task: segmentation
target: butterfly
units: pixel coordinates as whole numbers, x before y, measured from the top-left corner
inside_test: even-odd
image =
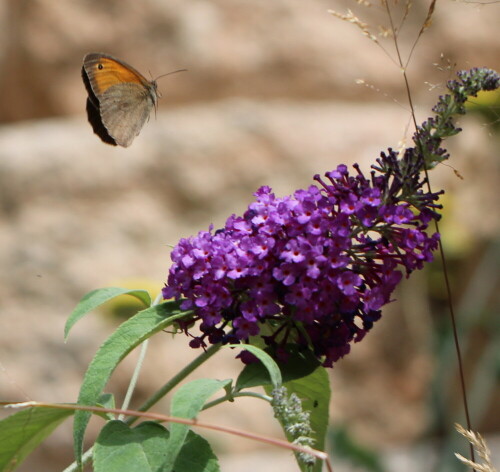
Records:
[[[94,132],[106,143],[126,147],[130,146],[143,127],[153,108],[157,108],[158,100],[161,96],[157,88],[157,80],[161,77],[185,70],[179,70],[162,75],[150,81],[130,65],[110,55],[102,53],[89,53],[84,57],[82,69],[82,78],[88,94],[86,106],[87,115]]]

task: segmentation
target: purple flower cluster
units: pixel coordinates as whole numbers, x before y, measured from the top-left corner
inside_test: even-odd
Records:
[[[192,310],[192,316],[182,326],[186,332],[199,319],[201,333],[190,341],[192,347],[205,346],[209,343],[248,342],[250,337],[261,334],[268,346],[276,348],[278,355],[286,356],[286,345],[297,344],[310,348],[325,366],[329,366],[349,352],[351,342],[361,340],[381,314],[381,307],[390,301],[391,294],[402,277],[401,267],[408,274],[432,259],[432,251],[437,247],[438,233],[429,237],[425,231],[430,220],[437,217],[433,202],[439,194],[425,194],[421,189],[423,182],[417,179],[403,180],[396,169],[407,168],[391,149],[388,155],[383,154],[378,164],[391,167],[392,171],[376,176],[374,171],[368,180],[356,165],[356,175],[350,176],[345,164],[326,174],[326,181],[315,175],[318,186],[312,185],[306,190],[298,190],[292,195],[277,199],[269,187],[262,187],[255,193],[256,199],[242,216],[230,216],[223,229],[200,232],[197,236],[181,240],[171,253],[172,263],[163,297],[182,299],[181,309]],[[409,190],[408,181],[414,182]]]

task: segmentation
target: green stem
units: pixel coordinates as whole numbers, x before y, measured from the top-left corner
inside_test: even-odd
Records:
[[[199,356],[196,358],[166,383],[137,409],[140,411],[147,411],[168,393],[191,373],[217,352],[221,346],[219,343],[211,346]],[[139,418],[135,417],[131,417],[124,422],[129,425],[133,424]]]
[[[138,411],[146,411],[155,404],[191,373],[219,350],[221,346],[219,343],[211,346],[183,369],[165,384],[156,392],[142,405],[138,409]],[[82,457],[82,464],[84,465],[90,461],[92,457],[93,448],[89,448]],[[78,466],[75,461],[62,472],[78,472]],[[124,421],[126,424],[130,425],[140,418],[136,417],[131,417]]]
[[[138,411],[147,411],[191,373],[219,350],[222,345],[219,344],[211,346],[166,383],[156,392],[142,405],[138,409]],[[134,373],[134,377],[138,376],[142,363],[143,357],[147,349],[147,343],[143,343],[139,364]],[[91,446],[82,457],[82,465],[88,464],[92,457],[93,449]],[[78,466],[75,461],[62,472],[77,472]],[[130,417],[123,422],[131,426],[139,417]],[[135,387],[135,379],[131,383],[128,390],[127,395],[131,394]],[[152,304],[152,306],[157,305],[161,299],[161,294]]]
[[[143,363],[148,349],[149,341],[147,338],[142,344],[140,354],[127,391],[122,407],[123,411],[124,410],[128,409],[132,396],[136,386],[139,374],[142,368]],[[159,304],[163,299],[161,291],[153,302],[151,306],[155,306]],[[119,415],[118,420],[123,421],[125,415]]]
[[[205,410],[224,402],[239,397],[252,397],[261,399],[266,401],[270,403],[272,399],[271,397],[266,395],[255,392],[240,392],[234,394],[228,395],[224,395],[224,396],[205,404],[201,410]]]
[[[148,349],[149,342],[148,338],[142,343],[138,361],[130,382],[124,401],[122,405],[122,409],[124,410],[128,409],[132,396],[136,386],[139,374],[141,369]],[[120,414],[117,419],[123,421],[124,415]]]

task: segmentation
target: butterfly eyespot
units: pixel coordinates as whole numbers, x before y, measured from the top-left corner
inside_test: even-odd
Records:
[[[98,64],[98,69],[101,70],[104,68],[103,64],[99,63],[101,64]]]

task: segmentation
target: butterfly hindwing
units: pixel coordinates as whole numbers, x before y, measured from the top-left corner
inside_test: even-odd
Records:
[[[139,133],[149,116],[154,104],[152,97],[143,88],[136,84],[132,83],[126,83],[119,86],[110,86],[101,96],[99,100],[100,108],[100,115],[105,128],[109,131],[112,130],[111,135],[118,145],[128,147]]]

